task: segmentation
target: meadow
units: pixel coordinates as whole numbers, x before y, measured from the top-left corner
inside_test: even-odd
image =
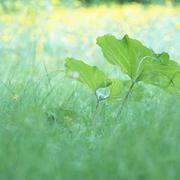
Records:
[[[74,7],[45,6],[41,7],[29,6],[25,7],[20,4],[18,11],[5,13],[1,7],[0,12],[0,144],[0,180],[49,180],[53,179],[92,180],[176,180],[180,179],[180,109],[180,95],[176,93],[169,93],[156,86],[148,85],[144,87],[143,85],[133,91],[123,109],[120,118],[115,116],[122,101],[121,97],[114,103],[103,101],[96,110],[96,98],[89,88],[67,75],[64,65],[66,57],[73,57],[100,68],[110,77],[118,77],[122,75],[116,67],[106,62],[100,49],[96,43],[96,37],[111,33],[120,39],[126,34],[140,41],[145,45],[158,53],[166,51],[175,62],[180,63],[180,6],[173,6],[169,4],[163,6],[157,5],[144,6],[138,3],[121,5],[113,4],[88,7],[83,7],[78,4]]]

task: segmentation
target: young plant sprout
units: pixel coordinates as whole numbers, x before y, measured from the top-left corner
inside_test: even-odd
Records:
[[[101,101],[107,99],[109,95],[106,88],[112,84],[111,80],[106,76],[104,72],[100,70],[95,66],[91,66],[87,64],[82,61],[71,58],[67,58],[66,61],[65,66],[68,72],[70,72],[74,74],[74,79],[76,79],[85,85],[89,87],[95,96],[96,98],[96,108],[97,110],[100,102]]]

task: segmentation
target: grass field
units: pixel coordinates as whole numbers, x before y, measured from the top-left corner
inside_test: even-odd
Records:
[[[180,96],[176,94],[169,94],[156,87],[150,86],[142,90],[142,93],[136,93],[136,88],[128,101],[119,120],[115,116],[121,100],[115,103],[102,102],[97,113],[95,108],[96,100],[91,91],[80,83],[69,78],[64,71],[64,59],[71,56],[82,59],[88,63],[98,66],[111,76],[117,76],[117,69],[106,63],[100,49],[96,44],[96,38],[101,35],[108,34],[113,34],[120,38],[125,34],[142,41],[147,46],[158,52],[166,51],[170,54],[171,58],[180,63],[180,7],[150,5],[146,7],[138,4],[124,5],[112,5],[108,7],[104,5],[96,7],[85,8],[81,7],[71,9],[54,7],[44,9],[31,7],[23,8],[19,11],[6,14],[1,10],[0,15],[0,136],[0,180],[43,180],[47,179],[78,180],[173,180],[180,180]]]

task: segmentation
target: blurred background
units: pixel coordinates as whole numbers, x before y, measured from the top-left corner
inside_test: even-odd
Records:
[[[36,5],[41,4],[41,5],[43,4],[64,5],[74,5],[78,3],[82,5],[94,5],[108,3],[121,3],[119,4],[126,3],[133,3],[131,2],[146,4],[164,4],[169,3],[178,4],[180,1],[178,0],[30,0],[32,1],[26,0],[9,0],[3,1],[5,0],[0,0],[1,5],[6,11],[9,10],[17,10],[20,4],[27,5],[34,3],[36,3]]]
[[[6,73],[3,71],[3,76],[12,72],[12,66],[18,67],[23,67],[23,69],[28,69],[32,66],[34,74],[38,74],[40,69],[39,64],[42,68],[42,62],[46,64],[48,71],[56,71],[56,69],[63,68],[64,58],[68,56],[72,56],[76,58],[82,59],[96,65],[106,66],[107,63],[104,60],[99,48],[96,45],[96,38],[101,35],[108,34],[113,34],[120,38],[125,34],[142,41],[144,44],[158,52],[166,51],[170,53],[171,57],[178,62],[180,57],[179,51],[180,33],[180,11],[179,0],[91,0],[8,0],[0,0],[0,52],[1,68],[6,68]]]

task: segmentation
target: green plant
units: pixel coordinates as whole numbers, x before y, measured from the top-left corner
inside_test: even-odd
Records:
[[[124,106],[124,105],[133,89],[135,85],[142,81],[142,82],[147,83],[158,86],[164,89],[164,90],[168,90],[173,88],[179,90],[179,86],[180,82],[178,77],[180,72],[180,66],[174,61],[170,60],[169,55],[166,53],[157,54],[152,50],[146,47],[140,42],[134,39],[129,38],[126,34],[120,41],[113,36],[109,35],[106,35],[101,37],[97,38],[97,43],[101,48],[104,55],[108,62],[119,67],[123,73],[128,75],[130,79],[131,83],[127,92],[124,98],[120,109],[118,114],[120,114]]]
[[[153,51],[145,46],[139,41],[131,38],[126,35],[120,40],[111,35],[105,35],[97,38],[97,43],[101,48],[104,56],[108,62],[119,67],[122,73],[127,75],[130,79],[126,81],[119,79],[109,80],[107,76],[103,72],[99,70],[95,67],[90,66],[78,60],[78,61],[71,58],[66,59],[66,65],[65,65],[68,70],[74,71],[78,73],[76,79],[87,85],[97,96],[97,89],[110,86],[110,95],[107,97],[111,99],[118,97],[118,93],[119,95],[124,86],[129,86],[127,91],[122,101],[117,117],[120,115],[124,106],[127,101],[129,96],[133,90],[134,86],[137,86],[139,82],[145,83],[158,86],[166,91],[174,91],[179,92],[180,88],[180,66],[174,61],[170,60],[169,55],[165,52],[158,54]],[[99,99],[97,98],[97,102],[99,103]]]
[[[67,68],[68,72],[70,72],[72,77],[78,80],[89,87],[92,91],[96,97],[97,102],[96,106],[96,110],[98,108],[99,102],[107,98],[105,97],[99,96],[98,90],[102,88],[105,88],[111,85],[111,80],[106,76],[104,72],[100,70],[95,66],[91,66],[79,60],[78,60],[71,58],[67,58],[66,61],[65,67]]]

